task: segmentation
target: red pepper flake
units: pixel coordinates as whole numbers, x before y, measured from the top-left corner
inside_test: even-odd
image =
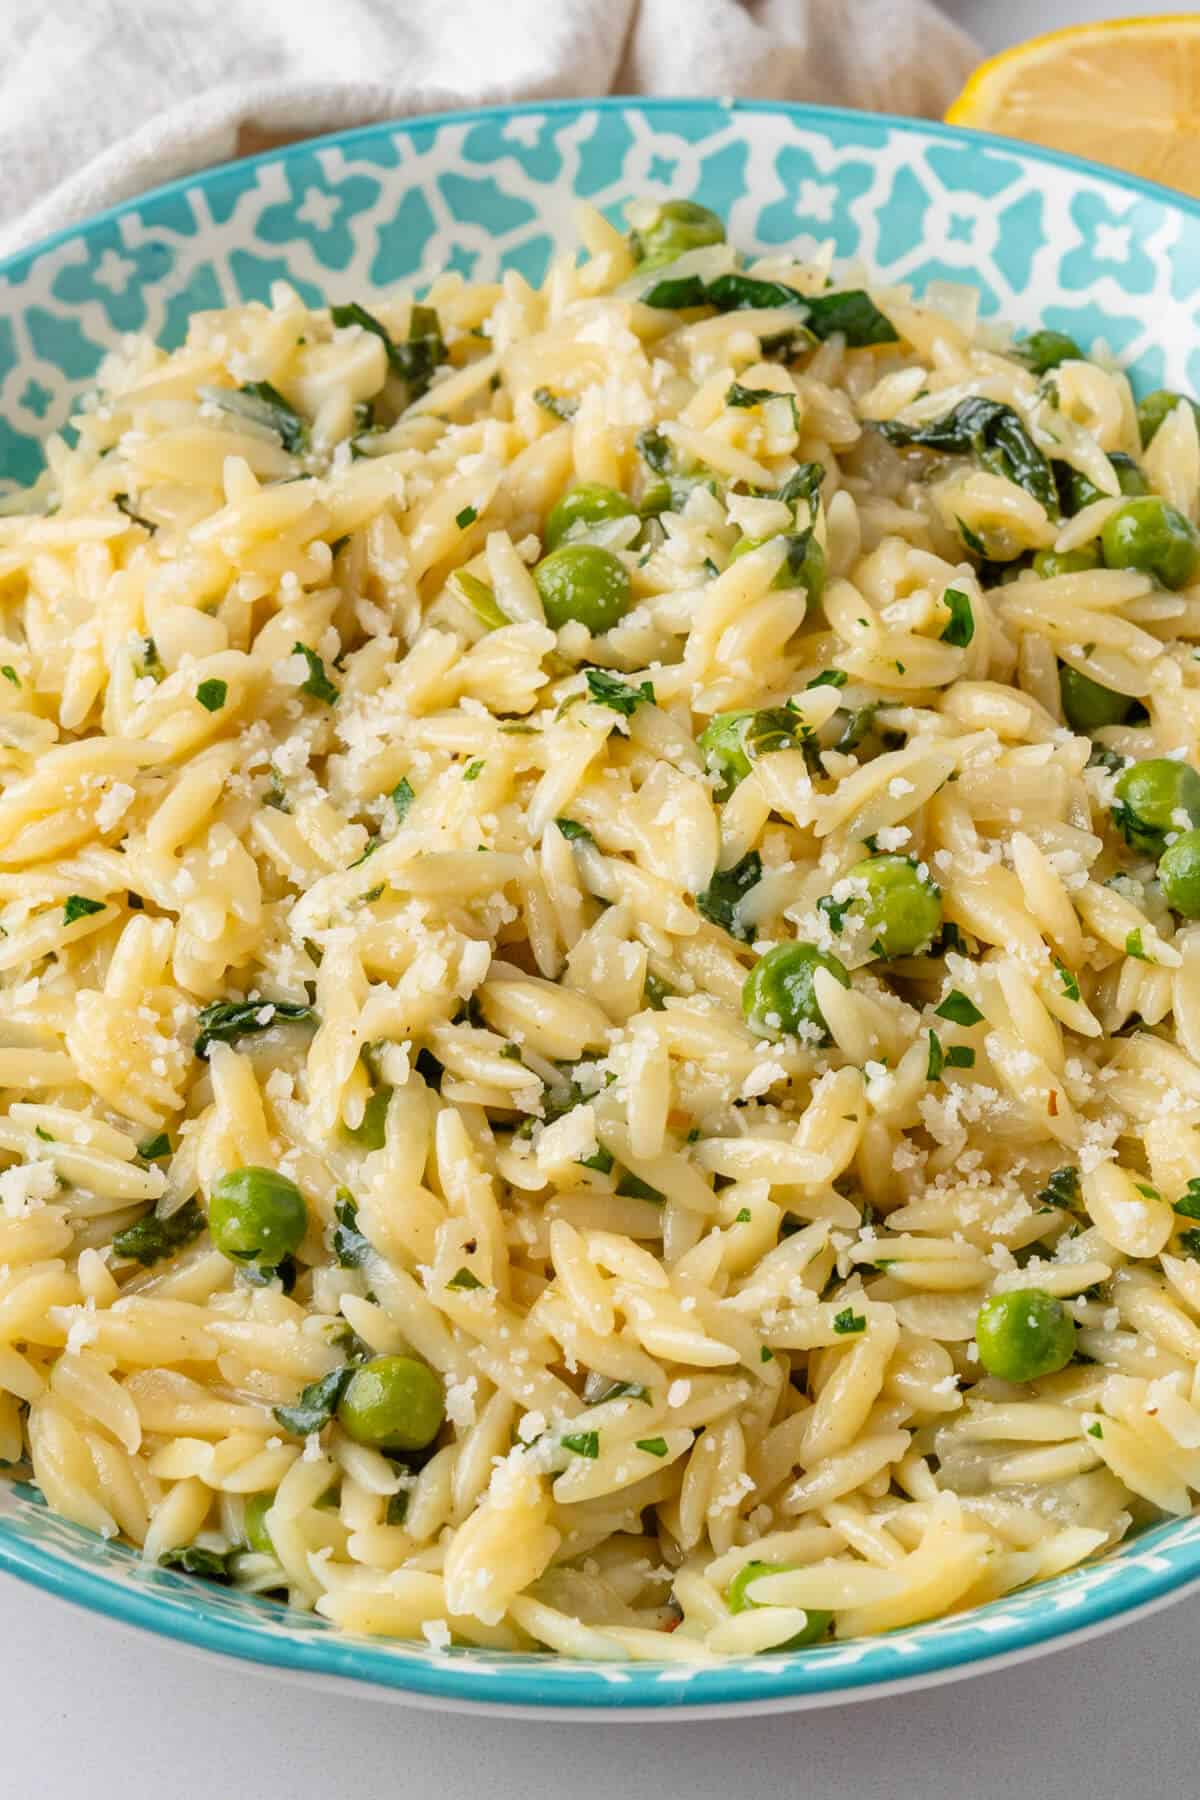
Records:
[[[1058,1112],[1058,1096],[1057,1091],[1053,1089],[1049,1091],[1048,1100],[1048,1112],[1051,1117],[1057,1116]]]

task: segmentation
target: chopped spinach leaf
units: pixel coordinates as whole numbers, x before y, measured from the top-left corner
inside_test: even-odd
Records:
[[[272,384],[266,381],[246,383],[235,389],[220,388],[204,390],[204,397],[214,402],[223,409],[272,430],[280,439],[285,450],[292,454],[302,453],[308,446],[308,425]]]
[[[315,1018],[314,1008],[309,1004],[286,1002],[275,1002],[259,999],[241,1002],[213,1002],[201,1009],[197,1017],[199,1033],[194,1042],[195,1055],[207,1061],[209,1046],[215,1041],[233,1043],[242,1036],[266,1030],[281,1020],[311,1020]]]
[[[1032,495],[1053,517],[1058,513],[1057,491],[1049,462],[1035,444],[1019,414],[1010,406],[978,396],[963,400],[941,418],[924,425],[911,425],[895,419],[878,423],[875,428],[896,447],[919,447],[944,453],[975,456],[986,468],[1016,483]]]
[[[165,1569],[176,1570],[224,1585],[233,1584],[234,1570],[240,1551],[218,1552],[195,1546],[172,1548],[159,1555],[158,1566]]]
[[[273,1408],[275,1418],[290,1435],[304,1437],[321,1430],[329,1423],[358,1365],[353,1362],[348,1362],[303,1388],[296,1403],[289,1406],[277,1406]]]
[[[158,528],[157,524],[139,514],[133,507],[127,493],[123,492],[113,495],[114,504],[130,521],[146,530],[150,535],[154,535]]]
[[[339,1266],[347,1268],[361,1267],[372,1249],[369,1241],[357,1228],[357,1204],[350,1190],[344,1187],[338,1187],[334,1206],[335,1222],[331,1236],[332,1247]]]
[[[1053,1207],[1060,1210],[1076,1210],[1082,1205],[1080,1170],[1074,1166],[1065,1166],[1052,1172],[1048,1178],[1045,1186],[1035,1197],[1039,1204]]]
[[[707,889],[696,897],[697,908],[705,918],[745,943],[752,939],[753,929],[740,924],[736,911],[741,900],[761,880],[762,864],[758,852],[751,850],[731,868],[715,872]]]
[[[145,1266],[150,1266],[188,1244],[205,1229],[206,1219],[194,1197],[169,1217],[161,1218],[152,1212],[114,1235],[112,1243],[117,1254]]]

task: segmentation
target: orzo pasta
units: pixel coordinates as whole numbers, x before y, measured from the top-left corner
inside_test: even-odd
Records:
[[[1160,395],[1140,415],[1124,374],[1052,332],[1015,344],[960,292],[877,291],[782,255],[747,266],[701,209],[637,210],[631,237],[585,215],[586,260],[560,259],[539,291],[519,277],[315,312],[280,285],[270,303],[196,316],[181,350],[123,342],[45,475],[0,521],[0,1455],[64,1515],[167,1564],[285,1598],[349,1630],[600,1658],[705,1659],[886,1630],[978,1603],[1092,1557],[1200,1490],[1200,737],[1199,445],[1193,405]]]

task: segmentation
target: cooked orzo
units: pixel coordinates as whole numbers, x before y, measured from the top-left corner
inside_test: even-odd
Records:
[[[1200,1490],[1200,842],[1200,552],[1196,410],[1170,393],[1138,405],[1117,365],[1049,331],[1021,341],[977,319],[970,290],[880,291],[784,254],[746,265],[702,208],[636,208],[628,239],[594,213],[541,288],[440,277],[427,294],[310,310],[295,294],[195,318],[181,350],[124,341],[39,482],[0,519],[0,1456],[63,1514],[164,1564],[287,1599],[352,1631],[592,1657],[698,1661],[886,1630],[978,1603],[1097,1555]]]

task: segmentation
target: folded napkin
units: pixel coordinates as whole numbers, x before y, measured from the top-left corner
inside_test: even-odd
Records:
[[[486,103],[619,93],[792,99],[930,116],[943,110],[977,57],[970,39],[926,0],[298,0],[227,0],[219,7],[181,0],[7,0],[8,27],[0,76],[0,254],[10,253],[109,204],[203,167],[303,137],[379,120]]]

